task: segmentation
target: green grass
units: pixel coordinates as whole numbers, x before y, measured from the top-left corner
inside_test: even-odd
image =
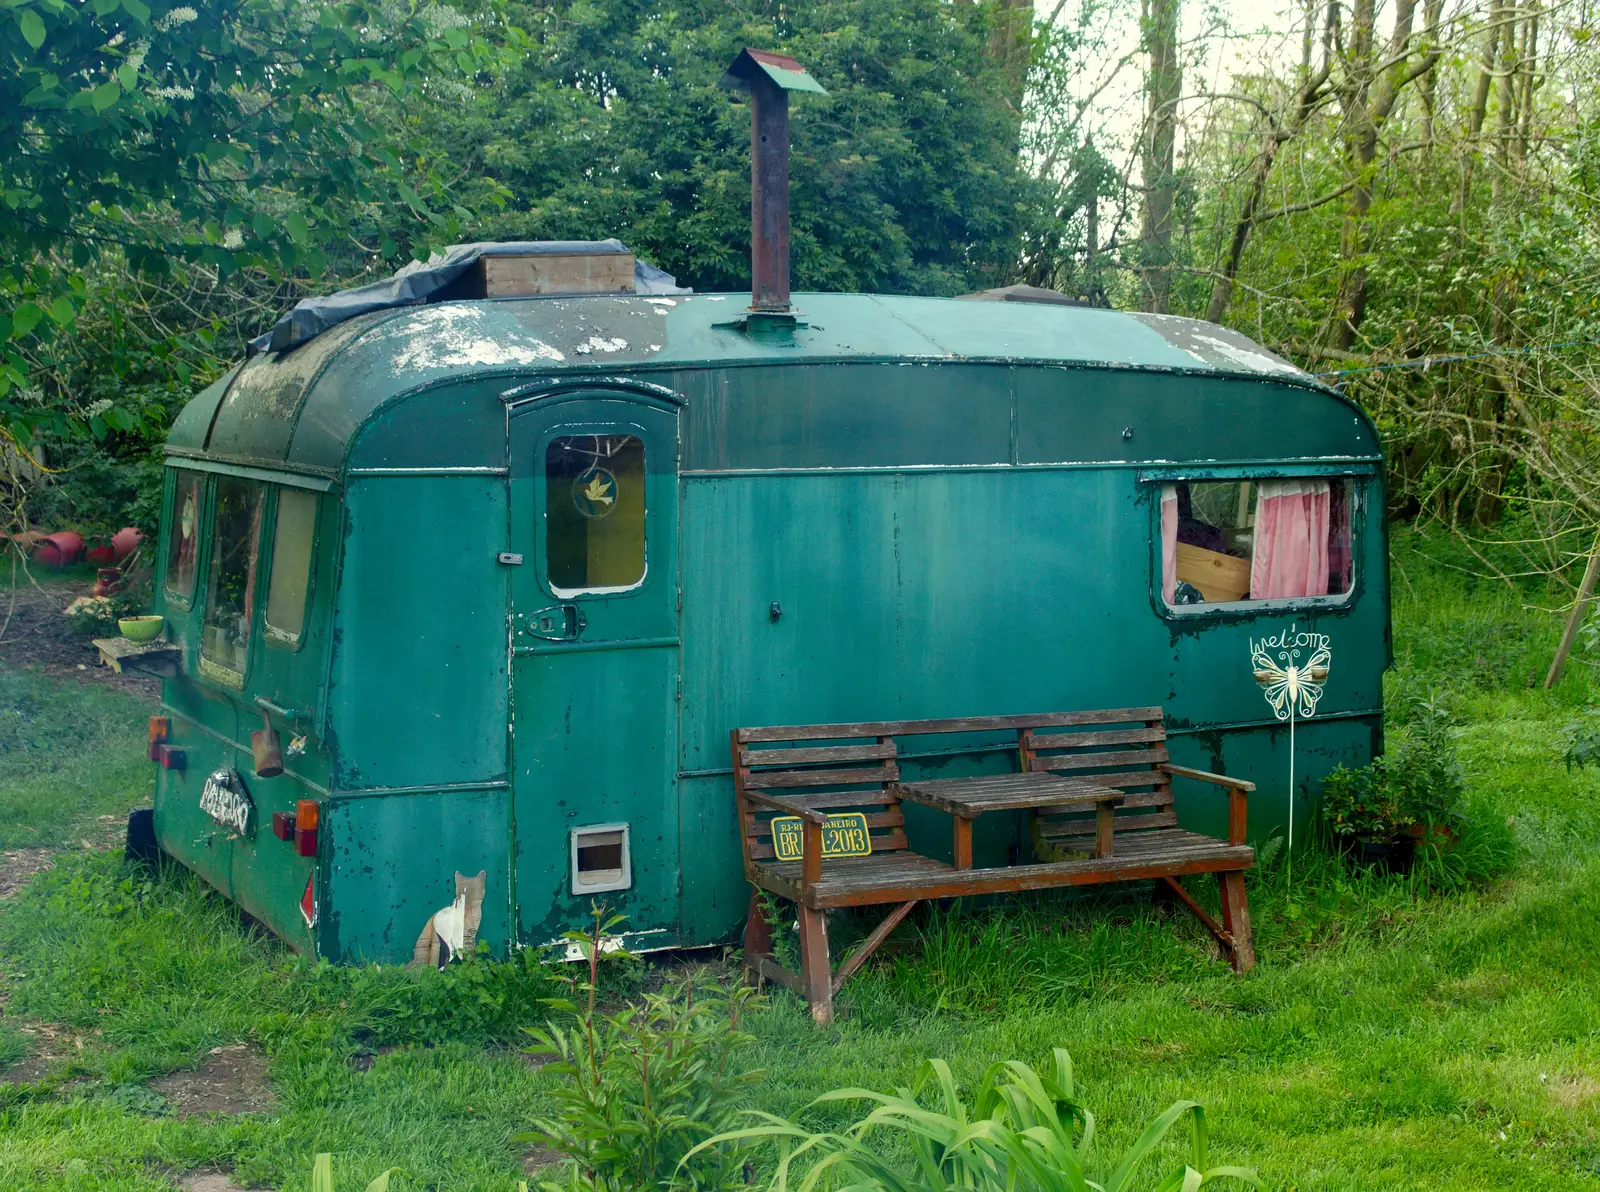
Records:
[[[130,809],[149,802],[153,781],[145,752],[146,720],[154,708],[137,696],[91,682],[49,680],[26,669],[0,668],[0,850],[76,843],[86,830],[105,836],[97,817],[108,815],[124,817]]]
[[[1593,701],[1592,668],[1580,660],[1554,693],[1537,686],[1559,631],[1548,594],[1470,578],[1449,542],[1401,531],[1395,535],[1396,668],[1387,685],[1392,718],[1403,721],[1418,698],[1434,701],[1453,721],[1467,772],[1474,827],[1448,867],[1407,878],[1352,872],[1324,853],[1296,857],[1292,892],[1280,856],[1250,880],[1260,968],[1242,980],[1227,973],[1194,923],[1159,909],[1143,893],[939,909],[919,925],[919,945],[876,962],[845,987],[841,1021],[820,1031],[784,992],[746,1024],[759,1037],[751,1060],[770,1072],[754,1094],[759,1107],[792,1117],[827,1088],[910,1083],[924,1057],[943,1056],[970,1083],[996,1058],[1047,1062],[1052,1045],[1068,1047],[1110,1156],[1173,1099],[1192,1096],[1207,1107],[1215,1161],[1254,1165],[1268,1188],[1310,1190],[1600,1189],[1600,771],[1565,769],[1565,731]],[[72,1032],[70,1054],[42,1086],[0,1093],[0,1188],[169,1189],[171,1171],[212,1164],[238,1167],[240,1183],[306,1189],[313,1151],[336,1151],[340,1186],[357,1186],[392,1164],[406,1172],[397,1189],[511,1190],[524,1175],[514,1135],[547,1106],[549,1081],[512,1051],[519,1024],[536,1019],[549,982],[534,965],[465,965],[442,974],[308,966],[241,926],[232,909],[187,876],[125,877],[113,857],[76,854],[36,881],[0,915],[0,962],[6,970],[0,1058],[17,1054],[18,1024],[48,1021]],[[243,1040],[265,1051],[278,1101],[265,1115],[181,1120],[139,1093],[145,1080]],[[111,704],[97,746],[71,732],[30,753],[30,772],[0,753],[0,831],[15,839],[23,792],[79,775],[79,811],[53,808],[39,839],[74,839],[73,817],[114,803],[119,772],[96,760],[119,730]],[[6,699],[77,700],[30,679],[0,680]],[[851,1119],[848,1107],[804,1113],[812,1127]],[[125,725],[137,757],[143,711]]]

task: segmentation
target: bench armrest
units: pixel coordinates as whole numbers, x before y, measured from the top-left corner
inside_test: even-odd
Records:
[[[1191,768],[1168,763],[1158,764],[1157,769],[1176,777],[1184,777],[1242,791],[1247,793],[1255,791],[1255,785],[1251,782]]]
[[[819,827],[826,825],[828,818],[826,814],[791,800],[759,791],[746,789],[743,793],[745,798],[750,802],[792,815],[796,816]]]

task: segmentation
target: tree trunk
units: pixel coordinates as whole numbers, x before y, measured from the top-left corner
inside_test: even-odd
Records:
[[[1148,58],[1145,86],[1147,109],[1143,145],[1142,175],[1144,199],[1140,241],[1141,309],[1166,314],[1171,306],[1172,218],[1176,192],[1175,151],[1177,107],[1181,94],[1181,71],[1178,54],[1178,39],[1180,0],[1143,0],[1142,23]]]

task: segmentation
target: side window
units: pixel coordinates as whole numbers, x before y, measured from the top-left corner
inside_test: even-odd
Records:
[[[624,591],[642,583],[646,573],[644,446],[636,435],[561,435],[551,441],[546,452],[546,497],[545,542],[549,584],[558,596]]]
[[[304,490],[285,487],[279,489],[265,620],[265,627],[268,638],[291,644],[297,643],[304,625],[315,534],[318,494]]]
[[[186,604],[192,600],[200,529],[199,523],[203,488],[203,474],[188,470],[175,470],[174,487],[165,580],[166,591],[172,597]]]
[[[1163,598],[1169,606],[1178,606],[1334,596],[1349,592],[1352,582],[1351,481],[1340,478],[1275,479],[1178,482],[1162,487],[1160,510]]]
[[[207,595],[200,650],[202,674],[232,686],[242,687],[248,660],[250,635],[253,618],[264,485],[257,481],[218,475],[215,485]]]

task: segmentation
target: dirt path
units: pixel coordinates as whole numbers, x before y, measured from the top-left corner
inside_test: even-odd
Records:
[[[0,625],[5,626],[0,638],[0,668],[34,669],[53,678],[100,683],[154,700],[160,693],[160,680],[130,671],[119,674],[102,665],[89,637],[78,632],[63,611],[75,597],[90,595],[93,579],[66,582],[47,577],[49,582],[33,583],[19,573],[14,589],[6,575],[0,573]]]

